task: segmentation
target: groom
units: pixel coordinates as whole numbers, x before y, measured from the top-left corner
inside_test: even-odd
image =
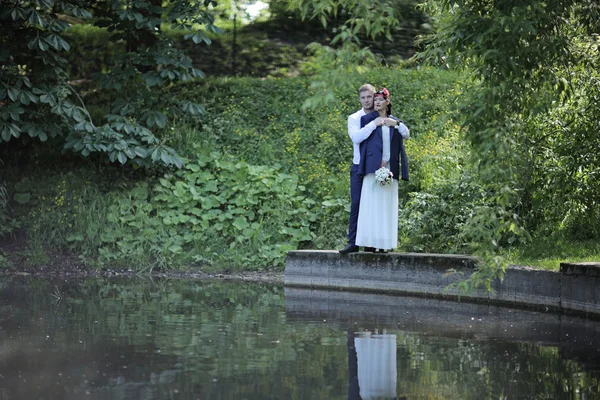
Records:
[[[354,253],[359,251],[359,247],[355,243],[358,217],[362,187],[363,177],[358,174],[360,159],[360,143],[366,139],[376,128],[385,122],[380,116],[361,128],[361,117],[365,115],[373,112],[373,98],[376,91],[375,87],[369,84],[365,84],[359,88],[358,92],[360,101],[362,108],[348,117],[348,133],[353,143],[353,163],[350,170],[350,186],[351,206],[348,233],[348,243],[346,247],[338,252],[342,254]],[[373,251],[374,249],[365,247],[365,251]]]

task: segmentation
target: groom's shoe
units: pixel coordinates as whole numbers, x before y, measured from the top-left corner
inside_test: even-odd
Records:
[[[343,249],[338,251],[341,254],[345,254],[354,253],[359,251],[359,247],[355,245],[349,244]]]
[[[369,252],[373,253],[375,252],[375,248],[373,247],[365,247],[364,250],[365,252]]]

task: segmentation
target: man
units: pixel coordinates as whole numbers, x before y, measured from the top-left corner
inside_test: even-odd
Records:
[[[346,247],[339,251],[342,255],[359,251],[359,247],[355,243],[358,217],[363,178],[358,173],[360,161],[360,143],[366,139],[376,128],[384,123],[383,118],[376,118],[362,128],[360,126],[361,117],[372,112],[373,112],[373,98],[376,91],[374,86],[369,84],[365,84],[358,89],[359,98],[362,108],[348,117],[348,133],[353,143],[353,163],[350,170],[350,187],[351,205],[348,234],[348,243]],[[366,251],[374,251],[370,248],[365,248]]]

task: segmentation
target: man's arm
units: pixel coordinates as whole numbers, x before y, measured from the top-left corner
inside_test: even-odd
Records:
[[[375,120],[370,122],[362,128],[360,128],[360,118],[357,114],[353,114],[348,117],[348,133],[353,143],[359,144],[369,137],[371,133],[375,130],[377,126]]]
[[[399,121],[398,122],[398,126],[397,124],[396,128],[401,135],[404,140],[406,140],[410,138],[410,132],[409,130],[403,122]]]

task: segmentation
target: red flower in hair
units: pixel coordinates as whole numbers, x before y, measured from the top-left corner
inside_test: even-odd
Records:
[[[391,96],[390,95],[389,92],[387,88],[381,88],[377,93],[376,91],[375,96],[382,96],[387,99]]]

